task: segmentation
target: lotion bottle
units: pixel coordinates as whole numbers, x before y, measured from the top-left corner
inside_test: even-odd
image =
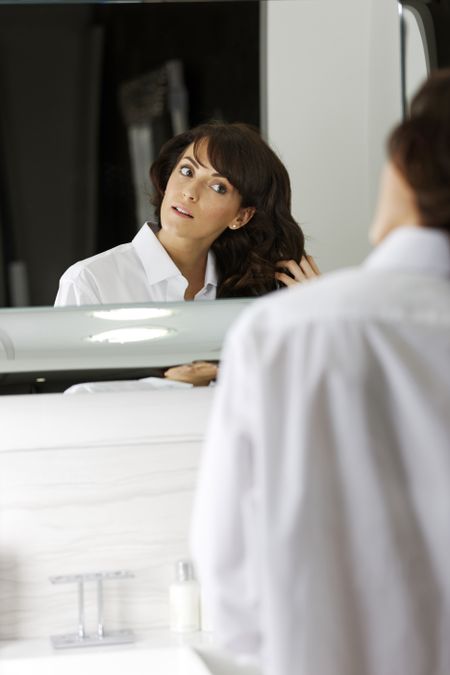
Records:
[[[199,585],[194,576],[192,563],[188,560],[177,560],[175,567],[175,581],[169,586],[170,624],[170,629],[177,633],[191,632],[200,630],[200,592]]]

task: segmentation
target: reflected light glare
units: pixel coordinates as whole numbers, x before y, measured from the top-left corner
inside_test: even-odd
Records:
[[[88,342],[119,344],[152,340],[165,337],[176,332],[172,329],[160,327],[156,328],[127,328],[112,330],[92,335],[85,338]]]
[[[91,316],[101,319],[119,321],[138,320],[142,320],[166,317],[173,315],[174,311],[170,309],[154,308],[148,308],[131,307],[108,310],[97,310],[89,313]]]

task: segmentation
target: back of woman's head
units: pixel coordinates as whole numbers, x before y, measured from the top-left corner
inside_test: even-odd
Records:
[[[435,70],[418,91],[412,100],[408,117],[392,131],[388,141],[388,155],[414,192],[417,209],[423,226],[441,229],[450,233],[450,69]]]
[[[185,149],[193,143],[195,157],[200,144],[207,142],[207,154],[210,164],[237,189],[241,197],[241,207],[255,207],[255,214],[245,226],[237,230],[225,230],[213,244],[212,249],[215,255],[219,280],[217,297],[261,295],[275,289],[275,263],[281,259],[300,259],[303,253],[304,241],[303,233],[291,214],[291,191],[288,173],[283,164],[256,130],[249,125],[240,123],[229,124],[217,122],[198,126],[175,137],[165,144],[150,171],[150,176],[156,193],[153,200],[158,217],[166,185],[171,173]]]

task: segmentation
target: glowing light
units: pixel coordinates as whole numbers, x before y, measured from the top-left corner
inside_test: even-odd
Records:
[[[133,321],[167,317],[174,314],[173,310],[169,309],[157,308],[133,307],[122,308],[107,310],[96,310],[90,313],[90,315],[96,318],[107,320],[120,321]]]
[[[85,340],[96,343],[101,343],[120,344],[153,340],[166,337],[176,332],[172,329],[160,327],[153,327],[151,328],[141,327],[139,328],[125,328],[107,331],[86,337]]]

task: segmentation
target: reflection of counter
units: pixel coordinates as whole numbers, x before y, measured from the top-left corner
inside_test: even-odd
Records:
[[[136,578],[110,587],[105,597],[105,622],[111,629],[130,628],[138,632],[168,625],[167,589],[171,580],[174,560],[187,554],[187,538],[192,498],[205,424],[214,388],[141,392],[110,393],[74,396],[50,395],[1,397],[0,408],[2,433],[0,439],[0,638],[4,640],[46,638],[53,634],[73,631],[76,620],[76,594],[74,588],[50,585],[49,576],[114,569],[131,569]]]

